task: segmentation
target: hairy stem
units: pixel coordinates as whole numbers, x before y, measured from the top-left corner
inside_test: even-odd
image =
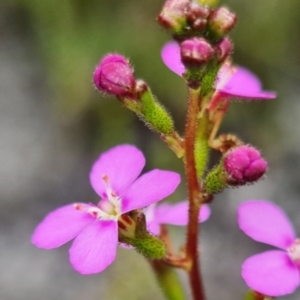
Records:
[[[199,95],[199,91],[190,89],[188,108],[185,132],[185,141],[184,145],[185,151],[185,171],[187,180],[189,207],[189,220],[187,230],[186,253],[186,257],[191,262],[191,266],[188,272],[190,285],[192,290],[193,300],[205,300],[205,296],[200,270],[198,256],[198,228],[199,230],[198,217],[199,211],[201,204],[201,192],[197,177],[195,157],[195,148],[196,132],[198,121],[198,114],[200,110]]]

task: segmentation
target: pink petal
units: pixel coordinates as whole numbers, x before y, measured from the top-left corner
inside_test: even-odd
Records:
[[[235,67],[235,72],[230,72],[228,68],[224,68],[222,67],[219,73],[219,78],[217,82],[216,89],[226,95],[234,97],[238,97],[254,99],[273,99],[277,96],[275,92],[268,91],[264,91],[261,89],[261,85],[260,81],[257,76],[248,70],[242,67],[238,66],[239,67]],[[225,79],[227,75],[228,79]]]
[[[157,219],[154,219],[148,222],[147,220],[147,230],[151,233],[155,235],[159,235],[160,231],[160,224],[155,220]]]
[[[275,246],[286,250],[292,244],[295,239],[295,235],[294,230],[289,220],[280,207],[271,202],[262,200],[250,200],[252,201],[247,201],[241,204],[238,209],[238,222],[240,229],[254,240]]]
[[[289,258],[285,252],[275,250],[277,251],[268,251],[251,257],[246,260],[242,266],[242,276],[250,288],[263,294],[270,296],[281,296],[292,293],[298,286],[300,282],[299,271]]]
[[[113,262],[116,256],[116,250],[118,242],[118,232],[117,223],[114,221],[96,221],[85,229],[74,241],[69,251],[70,257],[70,261],[75,270],[82,274],[92,274],[101,272],[109,265]]]
[[[107,175],[109,179],[112,188],[118,195],[122,195],[134,181],[138,176],[141,172],[145,164],[145,159],[141,151],[135,147],[130,145],[119,145],[103,153],[94,164],[90,173],[90,180],[91,184],[94,189],[101,197],[106,198],[106,190],[103,179],[103,175]]]
[[[48,214],[44,219],[37,227],[34,232],[32,238],[32,243],[41,248],[50,249],[58,247],[66,243],[71,240],[75,237],[85,228],[93,222],[96,219],[89,214],[85,212],[76,210],[74,207],[74,203],[70,205],[64,206]],[[87,206],[87,204],[81,203],[79,204],[83,206]]]
[[[235,72],[232,72],[233,68],[227,65],[229,64],[224,64],[221,69],[218,75],[218,78],[216,82],[216,90],[223,94],[223,97],[237,97],[249,99],[273,99],[276,97],[276,93],[271,91],[263,91],[261,88],[261,84],[259,78],[251,72],[245,68],[241,67],[235,67]],[[176,42],[168,42],[163,46],[161,53],[162,59],[165,65],[172,71],[180,76],[185,72],[185,67],[181,61],[180,54],[180,45]]]
[[[147,226],[147,230],[154,234],[155,235],[159,235],[160,231],[160,226],[157,219],[156,215],[157,209],[156,211],[157,203],[155,203],[150,205],[144,210]]]
[[[183,201],[174,205],[166,204],[158,205],[156,213],[156,217],[159,223],[163,224],[167,224],[183,226],[188,224],[188,203],[187,201]],[[210,212],[210,208],[205,203],[201,208],[200,212],[199,213],[199,222],[203,222],[207,220],[209,218]]]
[[[167,42],[163,47],[161,51],[161,53],[162,59],[164,63],[169,69],[175,73],[180,76],[185,72],[185,68],[182,62],[181,63],[180,52],[180,48],[177,42]]]
[[[132,210],[145,207],[153,203],[160,201],[174,192],[180,182],[180,175],[174,172],[160,170],[156,169],[149,172],[145,174],[136,180],[129,189],[123,197],[122,202],[122,214]]]

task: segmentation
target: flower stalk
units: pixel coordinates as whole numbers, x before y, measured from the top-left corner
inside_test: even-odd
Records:
[[[165,264],[162,260],[149,260],[149,262],[153,270],[165,296],[167,300],[184,300],[185,298],[184,292],[181,284],[174,268]]]
[[[199,94],[199,90],[190,89],[189,94],[189,99],[186,124],[185,133],[185,141],[184,145],[185,149],[185,170],[187,181],[188,193],[189,209],[188,216],[189,220],[187,230],[186,253],[187,259],[191,262],[191,266],[188,272],[189,280],[192,291],[193,299],[198,300],[204,300],[205,298],[204,290],[199,266],[198,255],[198,216],[201,204],[201,191],[197,176],[196,164],[194,147],[195,147],[197,124],[198,126],[198,114],[200,110]]]

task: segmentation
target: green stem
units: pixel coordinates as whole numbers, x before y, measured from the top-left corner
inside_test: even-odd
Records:
[[[159,260],[149,260],[149,262],[156,275],[156,277],[164,294],[166,297],[166,299],[173,300],[184,300],[185,296],[180,282],[177,274],[173,267],[166,265],[163,261]]]
[[[195,149],[196,132],[198,123],[198,114],[200,110],[199,95],[199,91],[190,89],[188,108],[185,132],[185,141],[184,145],[185,151],[185,169],[187,180],[189,207],[189,220],[187,230],[186,253],[186,257],[191,263],[191,267],[188,273],[190,285],[192,290],[193,300],[205,300],[204,290],[199,266],[198,255],[198,231],[199,227],[198,222],[198,216],[201,203],[201,192],[197,177],[197,175],[194,149]]]

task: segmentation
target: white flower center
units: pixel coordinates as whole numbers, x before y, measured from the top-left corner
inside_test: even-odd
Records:
[[[125,236],[133,239],[135,235],[136,225],[135,221],[127,214],[122,215],[121,208],[121,197],[117,195],[117,194],[112,188],[109,179],[107,175],[103,175],[102,178],[104,182],[105,188],[104,199],[102,198],[99,202],[97,206],[92,204],[83,205],[81,204],[74,204],[75,209],[78,210],[84,211],[90,214],[97,219],[106,220],[113,220],[117,221],[118,225],[119,232]]]
[[[85,211],[90,214],[94,217],[98,219],[107,220],[118,220],[118,219],[121,215],[121,197],[118,196],[116,192],[112,189],[109,179],[107,175],[103,175],[102,177],[105,187],[105,194],[107,199],[101,199],[98,204],[97,206],[89,205],[74,204],[75,209]]]
[[[287,252],[289,256],[294,263],[298,265],[300,265],[300,239],[296,239],[292,245],[287,249]]]

